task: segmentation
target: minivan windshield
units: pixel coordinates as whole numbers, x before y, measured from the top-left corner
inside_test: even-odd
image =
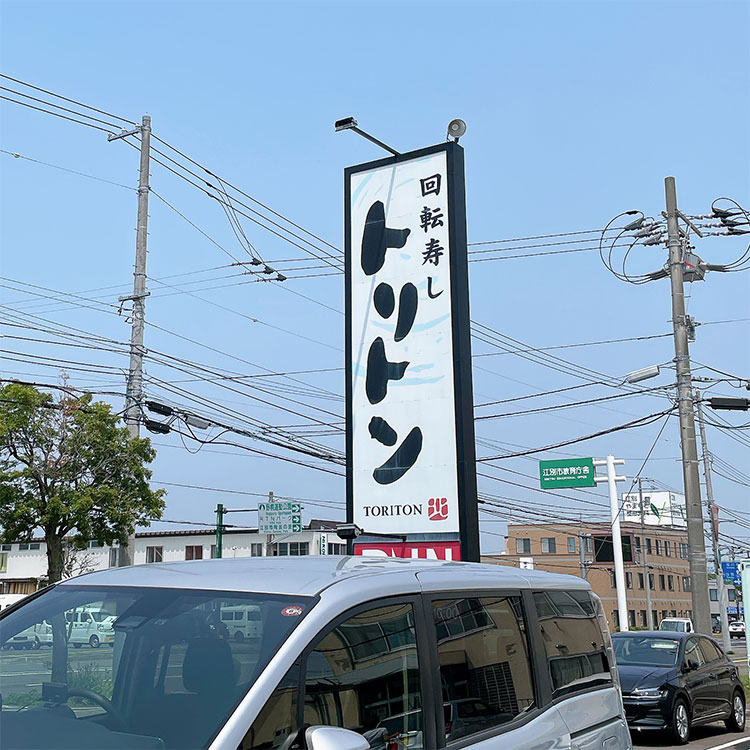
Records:
[[[0,616],[0,749],[48,748],[190,750],[207,746],[282,643],[310,609],[315,601],[307,597],[160,588],[61,585]]]
[[[619,635],[612,638],[617,666],[632,665],[660,667],[673,667],[677,665],[680,644],[678,640],[664,638],[644,637],[634,634],[625,636]]]

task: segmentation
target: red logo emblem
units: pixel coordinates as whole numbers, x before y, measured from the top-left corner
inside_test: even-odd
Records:
[[[299,616],[303,614],[303,608],[297,605],[293,605],[282,609],[281,615],[291,617]]]
[[[448,503],[447,498],[443,497],[444,498],[429,498],[428,503],[428,519],[435,521],[444,520],[448,518]]]

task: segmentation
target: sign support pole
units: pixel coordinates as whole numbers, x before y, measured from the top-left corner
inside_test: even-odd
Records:
[[[622,542],[619,515],[620,517],[616,481],[625,481],[625,476],[616,476],[615,465],[620,465],[625,463],[623,459],[615,459],[613,455],[608,455],[606,460],[594,460],[594,466],[607,466],[607,477],[595,477],[596,481],[608,483],[612,524],[612,538],[616,588],[617,594],[617,607],[620,632],[629,631],[624,565],[622,550]]]

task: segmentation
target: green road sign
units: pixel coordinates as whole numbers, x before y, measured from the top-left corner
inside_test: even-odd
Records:
[[[594,467],[592,458],[580,458],[582,459],[544,460],[539,462],[540,484],[542,489],[585,487],[592,487],[596,485],[594,478]]]
[[[259,533],[302,533],[302,505],[298,503],[278,501],[258,504],[258,521]]]

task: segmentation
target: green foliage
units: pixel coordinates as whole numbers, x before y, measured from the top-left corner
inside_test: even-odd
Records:
[[[67,683],[69,688],[82,688],[91,690],[111,700],[114,686],[111,668],[103,668],[99,667],[94,663],[82,663],[74,667],[68,665],[68,678]],[[75,700],[86,700],[73,697],[70,699],[72,703]]]
[[[124,543],[137,525],[149,525],[149,519],[160,517],[164,509],[163,490],[152,491],[148,482],[152,473],[147,467],[156,455],[148,439],[133,438],[105,402],[92,402],[91,395],[76,397],[66,395],[59,400],[30,386],[14,383],[0,389],[0,541],[28,540],[40,528],[47,541],[50,583],[62,577],[64,538],[76,548],[84,548],[88,540],[96,540],[102,544]]]

